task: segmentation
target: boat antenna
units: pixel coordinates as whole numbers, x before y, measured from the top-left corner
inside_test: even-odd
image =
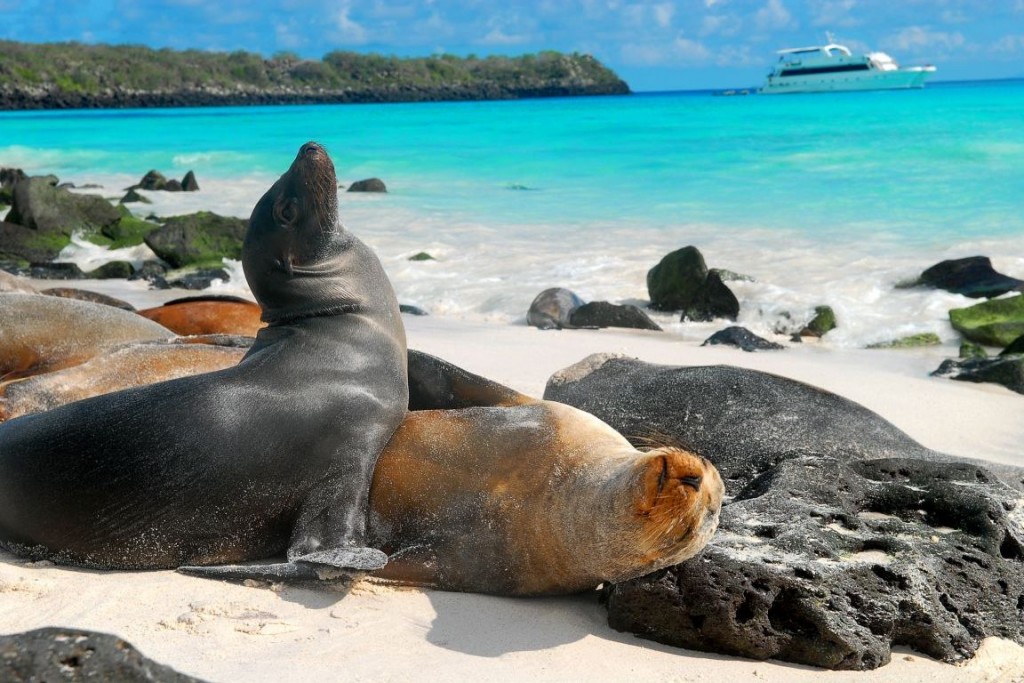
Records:
[[[834,35],[831,31],[827,31],[825,32],[827,40],[827,41],[830,45],[835,43]]]

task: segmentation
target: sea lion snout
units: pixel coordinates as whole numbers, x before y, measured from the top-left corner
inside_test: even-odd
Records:
[[[310,141],[301,146],[299,153],[300,156],[316,156],[325,153],[325,149],[319,144],[314,141]]]

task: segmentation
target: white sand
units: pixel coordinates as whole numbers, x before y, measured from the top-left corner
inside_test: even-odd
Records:
[[[211,681],[584,681],[856,681],[861,682],[1024,681],[1024,647],[990,638],[971,662],[957,668],[900,649],[889,665],[869,673],[831,672],[774,662],[761,662],[675,649],[612,631],[594,595],[549,599],[511,599],[397,588],[362,582],[348,596],[288,588],[279,592],[180,576],[172,572],[94,572],[33,565],[0,554],[0,632],[10,633],[48,625],[75,626],[124,636],[146,655],[179,670]],[[780,352],[744,353],[735,349],[712,348],[658,334],[603,331],[542,332],[529,328],[406,316],[410,346],[434,354],[527,393],[540,395],[550,374],[594,352],[619,352],[654,362],[685,365],[726,363],[773,372],[815,384],[867,405],[928,446],[955,454],[1024,464],[1024,397],[1002,388],[927,377],[941,358],[930,351],[837,351],[809,345]]]

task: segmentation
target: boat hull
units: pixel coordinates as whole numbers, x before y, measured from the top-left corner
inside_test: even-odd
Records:
[[[783,77],[773,76],[758,92],[762,94],[786,94],[899,89],[923,88],[926,79],[936,70],[932,67],[917,67],[888,71],[871,70],[860,72],[847,72],[832,74],[795,75]]]

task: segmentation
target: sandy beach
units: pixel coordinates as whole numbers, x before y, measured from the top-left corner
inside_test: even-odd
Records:
[[[595,593],[561,598],[513,599],[396,587],[368,581],[359,582],[347,595],[293,588],[249,587],[187,577],[171,572],[97,572],[31,564],[6,554],[0,556],[0,632],[11,633],[54,624],[112,633],[127,639],[146,655],[177,670],[210,681],[440,681],[444,680],[625,681],[900,681],[1024,681],[1024,648],[1007,641],[988,638],[974,659],[957,667],[902,649],[895,649],[891,663],[872,672],[831,672],[772,661],[762,662],[671,648],[611,630]],[[835,350],[809,344],[777,352],[744,353],[658,333],[611,331],[543,332],[524,326],[405,316],[409,346],[439,356],[527,393],[540,395],[550,374],[595,352],[620,353],[658,363],[684,365],[731,364],[771,372],[807,382],[865,404],[929,447],[963,456],[1024,465],[1018,445],[1024,441],[1021,396],[997,386],[969,384],[928,377],[942,351]],[[179,293],[124,290],[121,295],[139,305]]]

